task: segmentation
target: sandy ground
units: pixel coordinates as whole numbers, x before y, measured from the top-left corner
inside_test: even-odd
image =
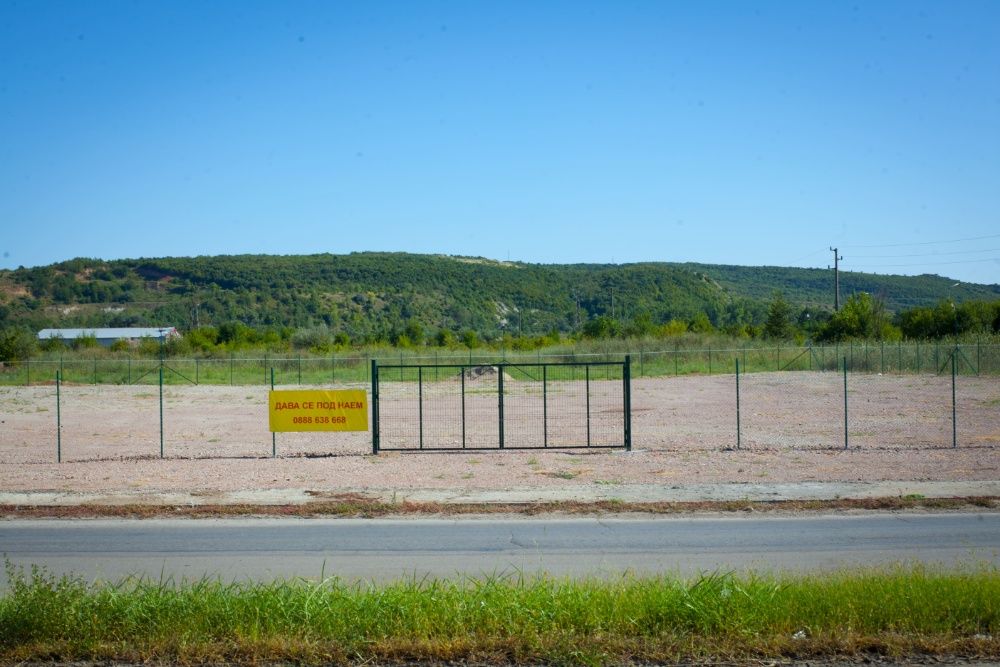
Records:
[[[852,375],[848,383],[849,447],[845,452],[843,376],[833,373],[783,372],[741,377],[740,447],[737,451],[736,390],[733,375],[633,380],[633,452],[602,450],[371,454],[371,433],[279,433],[276,438],[278,458],[270,459],[272,440],[267,424],[266,390],[259,387],[168,386],[164,396],[164,460],[159,459],[160,431],[158,388],[145,386],[63,386],[60,406],[63,464],[56,464],[56,402],[54,386],[0,387],[0,491],[233,491],[243,489],[495,489],[590,484],[598,485],[911,480],[1000,480],[1000,377],[959,377],[956,393],[958,449],[952,449],[951,377]],[[550,388],[551,442],[585,442],[585,410],[578,384]],[[542,443],[540,396],[532,387],[508,385],[507,437],[533,445]],[[617,443],[621,425],[620,382],[594,380],[591,430],[596,441]],[[384,394],[383,414],[397,418],[383,429],[397,446],[417,447],[419,435],[410,382]],[[461,445],[461,430],[456,419],[461,404],[452,402],[449,409],[427,412],[425,438],[437,444]],[[477,426],[476,445],[491,441],[494,397],[487,391],[469,397],[467,409]],[[427,386],[428,395],[449,396],[448,386],[437,382]]]

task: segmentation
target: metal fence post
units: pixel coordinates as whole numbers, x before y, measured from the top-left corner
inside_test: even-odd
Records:
[[[630,355],[626,355],[623,370],[624,428],[624,442],[626,451],[631,451],[632,447],[631,406],[631,360]]]
[[[196,385],[200,384],[200,367],[199,360],[196,356],[194,360],[195,362],[195,383]]]
[[[57,463],[61,463],[61,374],[58,370],[56,373],[56,390],[57,424]]]
[[[740,370],[740,362],[738,356],[735,360],[736,374],[736,414],[737,436],[737,450],[741,449],[741,424],[740,401],[740,386],[739,382]]]
[[[371,359],[371,366],[372,420],[372,451],[373,455],[379,454],[379,388],[377,359]]]
[[[461,390],[461,406],[462,428],[462,448],[466,449],[466,408],[465,381],[466,369],[460,366]]]
[[[547,364],[542,367],[543,397],[543,447],[547,447]]]
[[[96,385],[98,384],[97,371],[97,359],[96,356],[93,360],[93,384]]]
[[[585,367],[585,383],[586,405],[586,415],[587,437],[587,446],[591,447],[591,430],[590,407],[590,382],[589,363]]]
[[[708,374],[711,375],[712,373],[712,351],[711,346],[709,346],[708,351]]]
[[[957,448],[957,415],[956,392],[956,358],[958,350],[957,344],[952,353],[951,364],[951,376],[952,404],[953,448]]]
[[[230,385],[233,386],[234,382],[234,354],[231,350],[230,359]]]
[[[272,430],[272,458],[276,458],[276,433]],[[270,388],[273,393],[274,390],[274,370],[272,365],[270,372]]]
[[[843,376],[844,398],[844,450],[848,449],[848,407],[847,384],[847,374],[848,370],[847,357],[845,356],[843,360]]]
[[[30,381],[30,376],[31,362],[30,357],[26,359],[26,386],[30,386],[31,382]]]
[[[299,354],[297,359],[298,365],[297,371],[298,377],[298,385],[301,386],[302,384],[302,361],[301,354]],[[273,374],[273,367],[272,372]]]
[[[161,365],[159,369],[159,395],[160,437],[160,458],[164,458],[164,435],[163,402],[163,366]]]
[[[424,449],[423,424],[423,393],[422,389],[423,385],[422,378],[422,372],[423,366],[421,365],[417,367],[418,373],[418,422],[419,444],[420,449]]]
[[[498,409],[499,431],[499,448],[504,449],[504,390],[503,379],[504,367],[502,363],[497,366],[498,370]]]

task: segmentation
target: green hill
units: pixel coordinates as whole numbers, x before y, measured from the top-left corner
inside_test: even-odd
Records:
[[[489,338],[505,332],[530,334],[575,330],[590,317],[609,314],[625,321],[646,314],[655,323],[706,313],[715,325],[761,322],[772,292],[779,289],[794,306],[832,310],[832,272],[814,269],[654,263],[615,265],[540,265],[475,258],[397,253],[354,253],[347,255],[272,256],[258,255],[112,260],[76,259],[47,266],[0,272],[0,327],[173,325],[183,329],[238,321],[256,327],[304,327],[325,325],[358,340],[382,340],[414,321],[430,332],[444,327],[453,331],[472,329]],[[1000,297],[1000,286],[961,284],[936,276],[912,277],[841,273],[841,297],[863,290],[883,297],[890,310],[933,304],[944,298],[993,300]]]
[[[804,307],[833,308],[833,270],[765,266],[757,267],[684,263],[669,266],[705,274],[718,283],[731,293],[749,299],[768,300],[775,290],[780,290],[789,301]],[[842,301],[853,293],[866,292],[883,299],[889,311],[896,312],[917,306],[932,305],[943,299],[951,299],[957,302],[973,300],[991,300],[1000,298],[1000,285],[982,285],[962,282],[957,285],[954,279],[928,274],[916,276],[886,275],[840,271],[840,288]]]

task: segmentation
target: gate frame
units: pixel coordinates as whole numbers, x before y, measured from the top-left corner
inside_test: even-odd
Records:
[[[372,433],[372,454],[377,455],[382,451],[416,452],[423,451],[445,452],[523,450],[614,449],[632,450],[631,404],[631,355],[626,355],[622,362],[543,362],[513,363],[509,362],[466,364],[396,364],[380,367],[376,359],[371,359]],[[541,366],[543,370],[543,396],[547,395],[545,389],[547,375],[545,369],[550,366],[585,366],[588,385],[587,394],[587,428],[589,442],[590,419],[589,367],[594,366],[622,366],[623,441],[621,445],[573,445],[548,447],[547,429],[543,428],[544,435],[543,446],[506,446],[504,440],[504,403],[503,374],[506,367]],[[463,447],[423,447],[422,415],[420,429],[420,448],[381,448],[380,439],[379,378],[381,369],[418,369],[418,382],[421,386],[418,392],[418,402],[422,411],[422,368],[451,368],[460,370],[464,389],[465,369],[492,366],[498,368],[498,442],[496,447],[465,447],[465,405],[463,400],[462,411]],[[543,397],[543,421],[547,422],[547,402]]]

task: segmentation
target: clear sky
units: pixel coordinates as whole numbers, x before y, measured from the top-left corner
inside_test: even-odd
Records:
[[[827,267],[833,244],[841,249],[843,269],[906,274],[935,273],[973,282],[1000,283],[1000,2],[742,2],[628,2],[238,1],[0,0],[0,267],[34,266],[79,256],[107,258],[244,253],[286,254],[385,250],[472,255],[543,263],[673,261]]]

